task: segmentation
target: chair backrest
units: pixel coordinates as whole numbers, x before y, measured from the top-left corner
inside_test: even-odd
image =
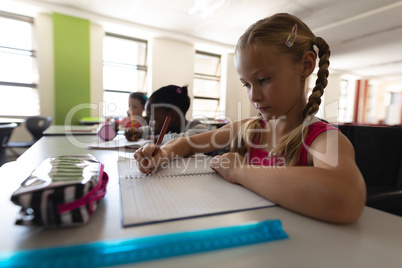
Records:
[[[363,126],[358,126],[340,125],[339,128],[342,132],[351,142],[355,150],[356,163],[362,173],[366,183],[367,187],[402,187],[402,127],[385,127]]]
[[[32,135],[35,141],[39,140],[43,135],[43,133],[50,125],[52,121],[52,117],[48,116],[34,116],[26,118],[25,125],[27,129]]]
[[[15,123],[11,123],[9,124],[0,124],[0,151],[2,151],[4,147],[5,148],[12,133],[15,127],[17,127],[17,124]]]

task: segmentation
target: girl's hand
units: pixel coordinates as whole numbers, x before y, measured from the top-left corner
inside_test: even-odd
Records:
[[[139,169],[142,173],[148,174],[155,171],[163,162],[168,162],[169,160],[167,154],[167,152],[162,148],[159,149],[158,153],[154,156],[152,156],[156,148],[156,144],[150,143],[142,147],[137,150],[134,154],[134,158],[137,162],[137,165]]]
[[[240,154],[236,153],[224,153],[226,154],[215,156],[212,160],[211,158],[210,167],[215,170],[219,173],[228,181],[232,183],[238,183],[237,180],[237,176],[239,169],[246,165],[245,160]]]
[[[140,139],[142,135],[142,131],[139,129],[134,129],[134,133],[133,133],[131,128],[126,128],[124,134],[127,140],[130,141],[136,141]]]
[[[127,130],[126,128],[124,134],[128,142],[129,141],[135,141],[135,133],[132,132],[131,128],[127,128]]]

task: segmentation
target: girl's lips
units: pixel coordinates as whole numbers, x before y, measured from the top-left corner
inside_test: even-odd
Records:
[[[258,107],[259,112],[260,111],[264,111],[268,109],[270,107],[268,106],[266,107]]]

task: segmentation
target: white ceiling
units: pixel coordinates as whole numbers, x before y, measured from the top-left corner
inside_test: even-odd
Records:
[[[24,2],[58,5],[127,22],[164,31],[168,34],[179,34],[192,38],[208,40],[225,45],[234,46],[238,38],[249,25],[261,18],[280,12],[287,12],[297,16],[307,23],[316,35],[324,38],[329,43],[332,53],[330,71],[334,73],[347,73],[374,79],[402,81],[402,1],[388,0],[254,0],[228,0],[216,10],[207,16],[189,15],[188,11],[197,3],[203,0],[34,0]],[[205,0],[210,6],[221,3],[223,0]]]

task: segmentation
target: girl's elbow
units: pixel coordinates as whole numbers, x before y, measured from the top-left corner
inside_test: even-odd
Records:
[[[341,194],[338,195],[337,206],[338,222],[346,224],[356,222],[360,217],[364,209],[366,202],[367,195],[366,188],[363,177],[359,174],[355,177],[359,179],[358,180],[344,188],[344,191],[340,191]]]
[[[343,213],[341,213],[338,219],[338,223],[343,224],[350,224],[356,222],[360,217],[362,213],[364,208],[364,203],[363,205],[353,208],[346,209]]]
[[[366,201],[366,194],[364,190],[364,193],[359,194],[355,193],[355,195],[350,198],[343,198],[343,200],[339,201],[334,210],[335,212],[333,216],[333,221],[336,223],[344,224],[348,224],[356,222],[360,217],[364,209],[364,208]]]

